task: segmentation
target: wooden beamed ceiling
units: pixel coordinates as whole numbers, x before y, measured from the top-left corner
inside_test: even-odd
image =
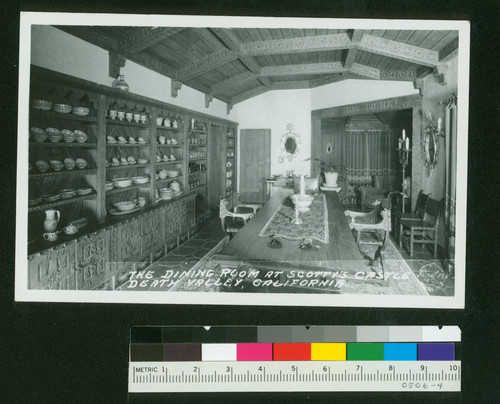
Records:
[[[433,72],[442,84],[446,81],[444,63],[456,56],[458,49],[458,31],[390,30],[354,30],[237,28],[143,27],[87,26],[56,26],[60,29],[108,51],[110,55],[110,75],[114,77],[128,59],[172,79],[171,95],[175,97],[183,83],[204,93],[207,107],[214,97],[228,103],[228,112],[234,104],[271,90],[311,88],[347,79],[394,80],[414,82],[418,89],[420,79]]]

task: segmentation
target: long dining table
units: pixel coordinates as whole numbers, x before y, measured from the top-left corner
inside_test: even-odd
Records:
[[[310,250],[299,248],[300,240],[280,239],[282,245],[279,249],[269,247],[270,237],[259,237],[259,233],[279,208],[293,193],[293,189],[282,189],[275,193],[262,207],[256,214],[218,253],[214,258],[220,262],[245,261],[270,267],[288,268],[293,269],[298,268],[321,269],[342,267],[356,271],[362,268],[363,258],[350,229],[337,193],[333,191],[325,192],[327,210],[329,239],[327,243],[317,242],[313,243],[319,247]]]

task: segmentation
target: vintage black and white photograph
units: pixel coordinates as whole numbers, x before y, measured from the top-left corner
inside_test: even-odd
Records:
[[[463,308],[465,292],[465,252],[469,70],[469,25],[465,21],[310,19],[140,15],[25,13],[21,14],[18,138],[18,175],[16,253],[16,299],[24,301],[333,306]]]

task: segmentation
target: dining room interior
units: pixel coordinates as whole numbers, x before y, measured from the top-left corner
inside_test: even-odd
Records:
[[[30,136],[20,131],[25,147],[27,203],[27,264],[26,285],[28,289],[108,291],[343,294],[439,296],[455,296],[455,242],[457,182],[467,180],[457,177],[457,147],[463,134],[457,130],[459,75],[459,30],[445,29],[415,29],[329,28],[231,27],[32,24],[26,123]]]

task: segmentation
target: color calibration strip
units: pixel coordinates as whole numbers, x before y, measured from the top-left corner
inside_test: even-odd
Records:
[[[369,360],[380,361],[455,361],[455,343],[240,343],[184,344],[176,343],[174,344],[131,344],[130,349],[130,362],[166,362],[199,361],[203,362],[214,361],[365,361]]]

